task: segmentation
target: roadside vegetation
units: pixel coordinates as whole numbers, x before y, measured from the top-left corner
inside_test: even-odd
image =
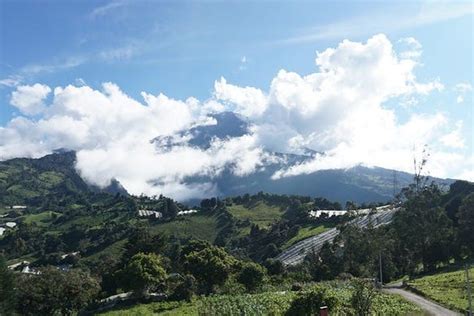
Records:
[[[451,309],[463,312],[468,311],[468,306],[467,287],[465,271],[463,268],[458,270],[449,272],[443,272],[418,278],[408,281],[408,285],[424,296],[445,306]],[[469,269],[471,289],[474,289],[474,268]]]
[[[320,305],[328,305],[330,313],[341,315],[358,315],[353,303],[355,290],[352,282],[339,282],[334,284],[328,283],[313,285],[307,285],[299,291],[280,291],[264,292],[256,294],[220,295],[196,298],[191,302],[168,302],[147,304],[106,312],[102,315],[112,316],[133,315],[149,315],[153,314],[162,315],[283,315],[311,315],[319,312]],[[377,292],[374,297],[368,309],[369,315],[422,315],[421,310],[416,306],[395,295],[388,295]]]

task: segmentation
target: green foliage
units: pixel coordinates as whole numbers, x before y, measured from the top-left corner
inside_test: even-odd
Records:
[[[249,220],[250,222],[260,226],[261,227],[267,227],[276,221],[282,218],[283,214],[283,211],[280,206],[267,204],[265,201],[258,201],[248,206],[239,204],[234,204],[230,206],[227,206],[227,208],[232,215],[237,219],[242,220]]]
[[[281,274],[285,272],[285,268],[283,264],[280,260],[271,259],[267,259],[266,261],[265,259],[264,265],[270,275],[277,275]]]
[[[300,292],[292,302],[290,307],[285,315],[309,315],[315,315],[319,313],[321,307],[326,306],[331,314],[337,314],[342,306],[342,302],[336,292],[332,289],[325,286],[316,286],[311,289],[307,291]]]
[[[109,316],[142,316],[149,315],[172,316],[194,316],[198,315],[197,308],[194,304],[185,302],[173,301],[160,302],[147,304],[142,304],[118,310],[109,311],[104,313],[100,313],[100,315]]]
[[[299,229],[297,235],[291,238],[286,241],[282,248],[287,248],[297,242],[302,240],[313,236],[318,235],[334,227],[334,224],[330,223],[322,223],[320,224],[309,224]]]
[[[0,257],[0,315],[12,315],[15,308],[16,299],[15,290],[14,292],[15,284],[15,279],[12,271],[7,267],[5,259],[1,254]]]
[[[216,214],[207,214],[194,214],[183,217],[179,217],[175,220],[162,223],[158,223],[152,227],[153,231],[159,232],[165,235],[177,238],[193,238],[205,240],[212,242],[215,240],[220,229]]]
[[[28,274],[24,274],[19,277],[17,282],[18,310],[22,315],[53,315],[57,313],[64,315],[70,315],[80,310],[89,304],[97,295],[99,291],[99,285],[97,281],[85,272],[78,270],[72,270],[67,272],[63,272],[53,267],[47,267],[40,270],[40,273],[35,275]]]
[[[373,304],[374,300],[378,294],[378,291],[374,288],[373,282],[359,279],[355,279],[352,283],[354,289],[351,298],[351,305],[357,315],[362,316],[367,316],[371,315],[373,308]]]
[[[216,295],[205,297],[200,297],[191,303],[167,302],[145,304],[106,313],[110,316],[135,315],[150,315],[154,314],[163,315],[271,315],[277,316],[288,315],[315,315],[313,314],[293,313],[292,310],[301,311],[296,306],[298,301],[303,297],[302,293],[313,293],[307,296],[319,299],[321,294],[331,301],[336,301],[337,309],[329,309],[330,315],[355,315],[350,303],[353,288],[348,284],[343,283],[333,284],[325,283],[310,287],[299,293],[289,291],[271,292],[266,292],[255,294],[238,294],[234,293],[223,295]],[[380,293],[374,300],[373,309],[380,315],[402,316],[419,312],[419,308],[398,296]],[[318,305],[309,300],[308,305]],[[319,305],[315,314],[319,313]]]
[[[251,262],[244,262],[237,276],[237,280],[246,287],[247,290],[251,292],[255,290],[263,283],[266,274],[264,268],[258,264]]]
[[[187,274],[189,275],[185,275],[181,281],[176,288],[175,288],[171,297],[172,300],[183,300],[190,301],[197,290],[197,286],[195,277],[194,276]]]
[[[132,290],[139,295],[143,295],[151,290],[162,286],[167,276],[166,272],[162,265],[162,260],[158,255],[151,253],[150,254],[138,253],[132,257],[126,266],[123,273],[125,278],[127,288]]]
[[[212,296],[204,298],[197,303],[199,315],[284,315],[286,311],[289,307],[294,296],[294,293],[290,292],[286,293],[276,292],[269,292],[251,295],[249,294],[237,295]]]
[[[155,235],[152,234],[148,226],[138,226],[130,233],[130,237],[128,238],[128,242],[125,247],[126,251],[125,254],[127,258],[131,258],[134,255],[138,253],[162,253],[166,246],[167,238],[159,233]]]
[[[474,193],[472,193],[464,198],[460,207],[457,215],[459,227],[459,236],[461,244],[461,247],[465,249],[468,254],[474,255]]]
[[[226,281],[232,271],[233,271],[237,261],[222,248],[209,245],[201,245],[196,249],[189,251],[184,251],[184,264],[187,271],[195,276],[204,286],[204,291],[207,293],[211,293],[213,289],[214,285],[221,285]]]
[[[409,281],[408,284],[420,291],[427,297],[444,305],[452,309],[464,312],[468,307],[467,291],[465,273],[464,268],[456,271],[450,272],[439,273],[432,275],[426,276]],[[470,274],[471,288],[474,289],[474,267],[469,269]]]
[[[404,208],[395,214],[391,226],[395,235],[397,252],[399,261],[398,264],[401,268],[403,274],[414,274],[418,265],[422,264],[425,271],[432,271],[440,263],[447,263],[453,255],[452,250],[455,248],[453,244],[454,238],[453,224],[441,206],[441,201],[442,195],[440,189],[434,184],[422,186],[417,181],[415,185],[411,186],[403,190],[404,201]]]

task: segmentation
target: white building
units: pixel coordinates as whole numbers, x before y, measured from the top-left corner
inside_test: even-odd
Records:
[[[7,226],[9,228],[13,228],[17,226],[18,225],[14,222],[8,222],[4,224],[6,225],[4,226]]]
[[[326,214],[328,218],[329,217],[336,216],[341,216],[347,213],[347,211],[339,210],[313,210],[309,212],[310,217],[317,218],[319,218],[322,214]]]
[[[5,230],[5,228],[1,227],[0,228],[0,236],[2,236]]]
[[[30,262],[25,260],[26,261],[21,261],[19,262],[8,266],[9,269],[14,270],[18,268],[18,267],[22,267],[27,266],[31,263]]]
[[[154,218],[158,219],[163,217],[161,216],[163,216],[161,212],[148,210],[139,210],[138,212],[138,216],[141,217]]]
[[[195,210],[191,209],[191,210],[180,211],[176,214],[179,216],[192,214],[197,213],[197,210]]]

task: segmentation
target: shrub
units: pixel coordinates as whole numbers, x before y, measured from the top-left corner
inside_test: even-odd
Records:
[[[191,275],[186,275],[182,281],[175,289],[171,297],[172,300],[182,300],[191,301],[192,298],[197,288],[196,283],[196,279]]]
[[[378,293],[371,281],[357,279],[352,282],[354,288],[353,293],[351,299],[351,304],[356,314],[356,315],[363,316],[370,315],[371,313],[373,302]]]
[[[333,290],[322,286],[317,286],[309,290],[302,292],[292,301],[291,305],[286,314],[287,316],[294,315],[314,315],[318,314],[322,306],[327,306],[330,313],[336,313],[342,305],[342,303],[336,294]]]
[[[291,291],[301,291],[303,289],[303,285],[302,287],[301,283],[300,283],[296,282],[298,283],[293,283],[291,287]]]
[[[243,264],[243,265],[237,277],[238,282],[244,285],[248,291],[253,291],[262,284],[263,280],[265,276],[265,271],[263,267],[258,264],[251,262],[247,262]]]

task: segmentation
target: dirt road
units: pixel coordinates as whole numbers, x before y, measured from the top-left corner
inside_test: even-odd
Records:
[[[384,292],[401,295],[403,297],[407,300],[417,305],[424,310],[430,314],[428,315],[439,316],[458,316],[462,314],[449,310],[444,307],[406,290],[399,288],[385,288]]]

